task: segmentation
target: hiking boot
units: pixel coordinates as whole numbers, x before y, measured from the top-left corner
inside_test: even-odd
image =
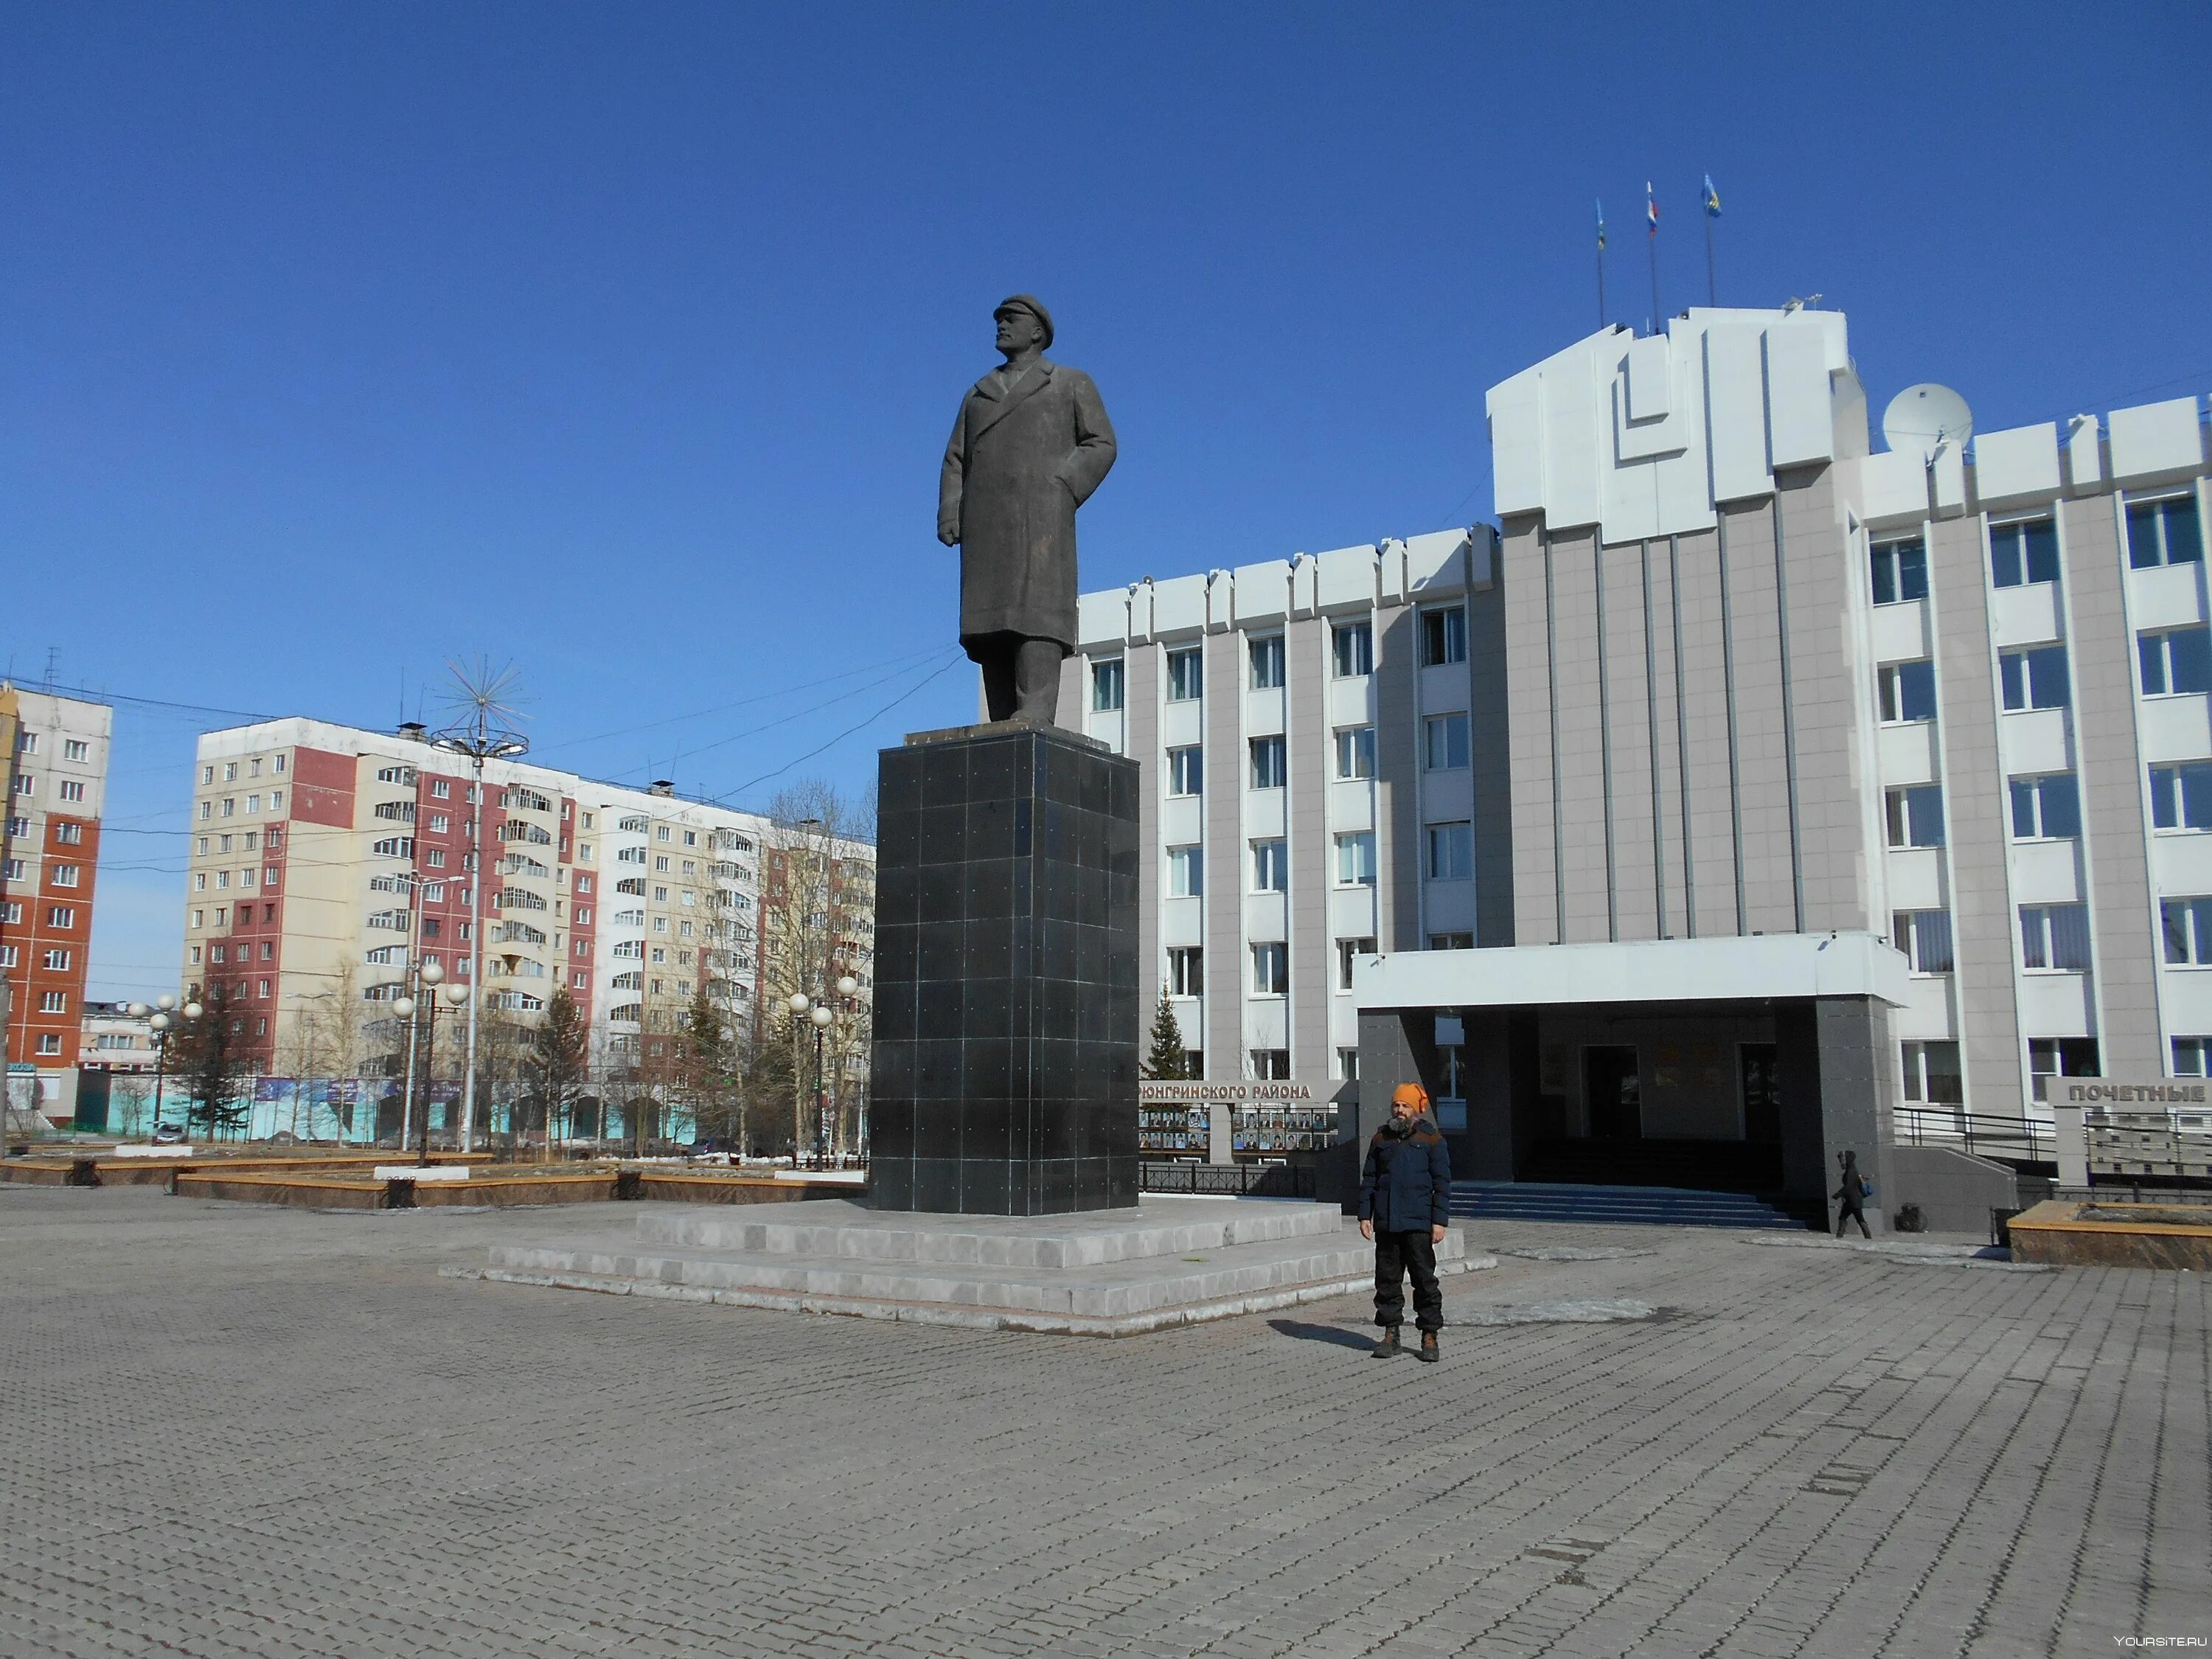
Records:
[[[1421,1335],[1421,1341],[1418,1358],[1425,1363],[1437,1363],[1441,1359],[1437,1333],[1434,1331],[1424,1331]]]
[[[1372,1351],[1370,1357],[1385,1358],[1395,1357],[1402,1352],[1399,1326],[1392,1325],[1384,1328],[1383,1334]]]

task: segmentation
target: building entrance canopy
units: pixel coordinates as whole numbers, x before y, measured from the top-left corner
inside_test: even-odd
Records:
[[[1905,956],[1868,932],[1842,932],[1831,934],[1792,934],[1404,952],[1362,957],[1354,963],[1353,992],[1361,1012],[1393,1010],[1845,997],[1865,997],[1897,1007],[1907,1002],[1909,965]]]

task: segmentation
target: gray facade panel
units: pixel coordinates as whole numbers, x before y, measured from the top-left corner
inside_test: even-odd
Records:
[[[2016,946],[2003,810],[2007,785],[1999,744],[2000,706],[1991,651],[1985,549],[1979,519],[1964,517],[1927,526],[1930,598],[1937,639],[1937,704],[1955,966],[1968,1104],[1977,1111],[2010,1115],[2021,1110],[2023,1054],[2016,990]]]
[[[1327,895],[1333,874],[1327,800],[1334,757],[1324,676],[1330,669],[1299,671],[1310,663],[1327,664],[1328,623],[1320,620],[1292,624],[1287,712],[1291,762],[1287,822],[1293,877],[1289,900],[1290,1043],[1293,1076],[1319,1083],[1330,1073],[1328,1024],[1333,951],[1328,940]],[[1382,616],[1374,617],[1375,667],[1378,674],[1406,647],[1406,639],[1391,637]],[[1412,816],[1415,805],[1409,787],[1395,816]],[[1402,636],[1411,633],[1410,613],[1404,613],[1395,634]],[[1409,698],[1395,720],[1410,720]],[[1304,629],[1318,633],[1310,644],[1299,637]],[[1395,732],[1395,722],[1385,721],[1381,729]]]
[[[2171,1069],[2159,1013],[2159,942],[2154,934],[2143,801],[2145,763],[2136,729],[2136,652],[2123,592],[2126,563],[2111,498],[2065,502],[2060,509],[2071,669],[2074,676],[2075,756],[2088,872],[2093,949],[2097,979],[2100,1062],[2106,1075],[2163,1076]]]
[[[1164,963],[1160,927],[1160,897],[1164,864],[1161,830],[1158,780],[1162,777],[1158,722],[1160,653],[1155,646],[1133,647],[1124,655],[1125,753],[1138,762],[1143,783],[1139,791],[1138,946],[1140,1006],[1150,1014],[1160,995]]]
[[[1742,932],[1737,904],[1738,880],[1733,719],[1728,674],[1718,534],[1709,532],[1677,537],[1673,557],[1680,649],[1678,748],[1688,756],[1684,782],[1688,805],[1690,867],[1686,877],[1686,897],[1693,900],[1685,933],[1689,936],[1732,935]]]
[[[1471,752],[1477,911],[1476,943],[1480,948],[1516,943],[1516,878],[1513,777],[1513,746],[1510,726],[1510,680],[1508,655],[1509,619],[1502,560],[1492,560],[1498,577],[1491,587],[1468,595]]]
[[[1522,944],[1559,942],[1553,751],[1553,661],[1549,645],[1548,568],[1544,535],[1534,520],[1521,520],[1503,538],[1498,558],[1504,620],[1504,678],[1508,720],[1503,737],[1507,750],[1511,814],[1514,939]]]
[[[1656,845],[1648,618],[1645,607],[1645,548],[1636,544],[1601,549],[1599,569],[1602,649],[1599,658],[1604,700],[1603,753],[1613,884],[1609,937],[1619,941],[1659,938],[1662,924]]]
[[[1736,730],[1738,803],[1742,838],[1741,878],[1747,930],[1759,933],[1796,931],[1796,882],[1784,708],[1773,511],[1771,501],[1723,509],[1729,624],[1729,666]]]
[[[1598,642],[1596,547],[1594,534],[1585,532],[1553,537],[1551,544],[1553,639],[1558,669],[1555,689],[1558,757],[1558,828],[1565,942],[1604,942],[1611,933],[1611,909],[1604,768],[1605,713],[1595,661]]]
[[[1374,616],[1374,686],[1377,741],[1376,794],[1378,869],[1377,915],[1380,950],[1423,949],[1419,873],[1422,870],[1421,817],[1416,768],[1419,722],[1417,709],[1418,617],[1414,608],[1402,605],[1379,610]]]
[[[1877,927],[1869,907],[1869,851],[1864,845],[1856,735],[1869,712],[1862,708],[1851,640],[1853,562],[1845,556],[1832,471],[1825,469],[1784,474],[1779,494],[1787,611],[1799,874],[1806,931],[1867,928],[1887,933],[1887,920]]]
[[[1207,874],[1202,936],[1206,978],[1204,1031],[1197,1034],[1205,1051],[1206,1075],[1213,1079],[1231,1079],[1243,1074],[1242,893],[1247,883],[1241,814],[1243,747],[1243,635],[1229,633],[1209,637],[1205,642],[1203,729],[1205,777],[1204,829]],[[1306,877],[1306,867],[1293,860],[1293,883]]]

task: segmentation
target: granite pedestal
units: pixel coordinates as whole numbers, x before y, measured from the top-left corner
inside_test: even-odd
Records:
[[[879,761],[876,974],[871,1089],[871,1206],[878,1210],[1031,1216],[1133,1206],[1138,1195],[1137,763],[1085,737],[1053,727],[1006,722],[913,735]]]

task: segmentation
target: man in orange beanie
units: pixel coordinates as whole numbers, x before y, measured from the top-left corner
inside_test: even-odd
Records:
[[[1446,1235],[1451,1176],[1448,1148],[1433,1119],[1428,1115],[1429,1097],[1418,1082],[1399,1085],[1392,1097],[1392,1117],[1376,1132],[1366,1155],[1358,1205],[1361,1233],[1376,1243],[1376,1318],[1383,1333],[1372,1357],[1390,1358],[1401,1352],[1400,1331],[1404,1306],[1403,1279],[1411,1272],[1417,1326],[1422,1334],[1419,1358],[1431,1364],[1439,1360],[1438,1334],[1443,1322],[1435,1251]]]

